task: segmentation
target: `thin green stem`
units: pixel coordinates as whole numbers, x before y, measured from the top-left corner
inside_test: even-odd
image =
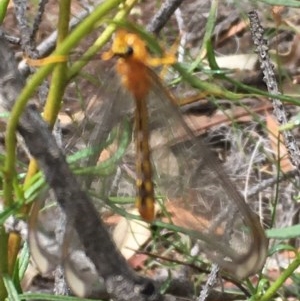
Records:
[[[206,25],[204,37],[202,42],[202,46],[198,56],[195,59],[189,68],[188,72],[190,73],[195,70],[203,59],[206,54],[207,50],[206,47],[208,43],[212,38],[216,23],[218,4],[218,0],[213,0],[211,4],[210,12],[207,20]]]
[[[226,98],[232,100],[239,100],[245,95],[231,92],[215,84],[200,80],[195,76],[190,73],[184,68],[179,65],[181,64],[174,64],[174,69],[178,71],[183,78],[192,86],[208,94],[209,95],[214,95],[214,96]]]
[[[12,201],[12,193],[13,191],[12,180],[15,175],[15,164],[16,156],[15,158],[16,140],[16,131],[19,119],[27,103],[37,88],[42,82],[51,72],[54,68],[55,64],[47,64],[39,69],[29,80],[16,101],[15,105],[12,109],[10,118],[8,122],[6,134],[6,152],[7,154],[4,166],[4,173],[5,177],[4,186],[4,194],[5,206],[9,205]],[[59,56],[66,55],[79,43],[81,39],[92,31],[96,23],[109,13],[108,12],[117,7],[123,0],[107,0],[95,9],[93,13],[86,18],[62,43],[54,52],[53,55],[57,55]]]
[[[9,2],[11,1],[8,0],[0,0],[0,24],[2,24],[4,19],[6,15],[7,10]]]
[[[3,225],[0,225],[0,272],[0,301],[4,301],[7,296],[7,291],[4,284],[3,280],[2,275],[7,274],[8,270],[8,236]]]
[[[287,103],[294,104],[298,106],[300,106],[300,100],[295,97],[287,96],[283,94],[273,95],[272,95],[268,92],[251,86],[244,84],[241,82],[233,79],[229,77],[225,77],[226,81],[227,81],[231,83],[235,86],[246,91],[252,94],[243,94],[249,97],[254,96],[263,96],[267,97],[271,99],[274,98],[279,99]]]
[[[61,100],[64,92],[67,67],[67,63],[56,64],[54,68],[52,79],[49,93],[45,108],[44,115],[44,119],[53,127],[57,117],[60,107]],[[70,12],[71,0],[65,0],[59,2],[59,10],[58,29],[58,33],[57,46],[59,46],[67,36],[69,31],[69,20]],[[10,234],[10,256],[8,265],[8,271],[13,271],[15,264],[20,245],[21,239],[20,235],[14,235]],[[37,164],[34,159],[31,159],[28,171],[30,175],[26,179],[25,186],[30,178],[36,173],[38,169]],[[30,206],[24,206],[22,213],[28,213]],[[34,165],[34,170],[32,170]]]
[[[54,67],[51,83],[47,100],[45,107],[43,116],[45,120],[49,123],[51,128],[53,127],[60,109],[61,103],[65,88],[66,84],[67,63],[66,62],[59,64]],[[71,0],[65,0],[59,2],[59,11],[58,30],[57,49],[61,45],[66,38],[68,34],[69,30],[69,21],[71,4]]]
[[[297,257],[281,274],[278,278],[269,288],[264,294],[261,298],[255,299],[254,297],[254,300],[262,301],[266,301],[271,300],[277,292],[278,291],[280,287],[282,287],[285,282],[293,273],[300,265],[300,258],[298,254]]]

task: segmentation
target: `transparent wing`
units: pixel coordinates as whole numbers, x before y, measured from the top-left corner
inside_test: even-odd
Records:
[[[31,211],[29,221],[29,235],[28,239],[32,256],[40,271],[44,274],[54,269],[59,264],[62,257],[62,250],[60,247],[63,240],[58,238],[59,232],[58,234],[59,228],[64,230],[63,222],[61,215],[62,213],[53,200],[49,200],[47,205],[43,199],[36,201]]]
[[[155,174],[156,195],[165,196],[165,202],[169,217],[174,224],[180,227],[183,232],[198,239],[202,249],[210,259],[218,263],[222,268],[238,278],[243,278],[258,271],[264,263],[267,251],[267,241],[258,219],[251,210],[225,172],[222,166],[200,137],[195,137],[176,106],[172,98],[161,85],[159,80],[153,72],[149,70],[153,86],[153,93],[149,94],[148,103],[151,134],[152,158]],[[39,207],[31,217],[31,248],[36,254],[36,262],[40,262],[42,271],[47,271],[60,262],[64,263],[66,274],[73,291],[79,295],[96,295],[103,287],[91,264],[82,251],[76,240],[70,239],[68,230],[67,238],[57,243],[54,231],[48,224],[56,218],[52,213],[47,213]],[[80,146],[83,148],[90,147],[95,150],[88,160],[84,164],[95,168],[104,143],[109,137],[116,126],[121,124],[120,131],[124,131],[125,124],[133,119],[134,103],[131,97],[112,79],[115,90],[113,94],[110,89],[106,95],[101,92],[98,100],[83,124],[83,134],[87,143]],[[134,198],[136,193],[134,177],[135,155],[135,146],[132,142],[126,149],[115,161],[115,167],[104,175],[91,177],[85,180],[86,187],[93,190],[97,197],[107,203],[111,196],[130,196]],[[120,148],[120,143],[116,143],[116,153]],[[132,175],[132,180],[128,180],[128,175]]]
[[[189,120],[184,120],[176,105],[175,101],[163,86],[155,73],[149,69],[148,71],[152,81],[152,91],[147,98],[151,133],[152,161],[155,172],[156,195],[165,196],[168,210],[173,223],[181,227],[182,231],[199,239],[202,249],[210,259],[218,263],[222,268],[238,278],[245,278],[261,269],[267,254],[267,240],[258,218],[252,211],[226,173],[222,165],[201,137],[195,137],[188,125]],[[124,127],[124,119],[132,119],[134,103],[130,96],[123,91],[122,96],[118,96],[110,105],[111,112],[105,111],[108,122],[100,123],[100,128],[105,128],[108,123],[111,127],[119,123]],[[127,183],[124,173],[120,175],[113,175],[109,186],[106,181],[103,198],[113,194],[135,196],[135,182]],[[133,143],[120,163],[134,174],[135,156],[135,147]],[[106,138],[102,135],[97,135],[96,143]]]
[[[195,137],[176,106],[172,98],[162,86],[155,73],[149,70],[151,76],[153,89],[148,98],[149,117],[151,133],[152,157],[152,163],[155,168],[156,195],[164,195],[169,204],[167,208],[174,223],[181,227],[183,231],[199,239],[203,250],[212,260],[217,262],[221,267],[239,278],[243,278],[258,271],[264,263],[267,251],[267,240],[258,218],[251,210],[226,173],[222,165],[207,146],[201,137]],[[123,160],[123,164],[129,168],[134,165],[135,157],[135,148],[132,144]],[[111,118],[117,115],[118,122],[122,122],[122,118],[128,118],[128,113],[132,114],[132,104],[126,104],[126,110],[112,111]],[[134,183],[131,188],[127,188],[127,195],[134,194]],[[126,100],[128,96],[124,96],[117,101],[122,102]],[[124,182],[120,179],[118,187],[124,186]],[[114,191],[111,187],[107,191],[108,195]],[[122,190],[115,189],[119,195]],[[176,212],[181,212],[180,217]],[[176,206],[177,210],[171,210]],[[119,108],[117,103],[115,109]]]
[[[93,264],[85,254],[76,233],[73,229],[72,224],[73,216],[66,217],[63,212],[58,206],[54,196],[49,196],[42,198],[34,203],[29,220],[29,243],[32,256],[41,273],[45,274],[51,272],[59,265],[63,266],[66,279],[73,293],[82,297],[89,297],[106,298],[107,294],[102,280],[98,275]],[[95,166],[106,139],[107,139],[113,128],[121,117],[129,114],[130,108],[128,102],[120,103],[113,101],[102,94],[95,97],[96,105],[90,108],[88,118],[85,118],[81,126],[82,130],[80,137],[77,136],[79,148],[83,150],[90,148],[89,155],[81,160],[81,167],[90,166]],[[92,185],[106,186],[102,183],[109,183],[110,179],[114,174],[111,170],[105,180],[95,181],[92,177],[84,178],[83,186],[88,187]],[[113,91],[110,90],[106,93],[115,94],[114,100],[118,100],[121,94],[120,85],[116,84],[117,88]],[[91,240],[98,239],[93,237]]]
[[[97,273],[92,262],[87,258],[79,241],[77,234],[72,229],[72,216],[67,223],[66,218],[62,211],[57,205],[55,201],[48,198],[46,201],[40,200],[36,202],[31,211],[29,223],[29,235],[28,239],[32,256],[39,269],[42,274],[46,274],[55,270],[58,265],[63,265],[65,277],[70,288],[77,296],[98,297],[102,297],[106,296],[106,291],[103,282]]]
[[[165,138],[164,147],[160,148],[153,147],[152,154],[153,163],[157,172],[156,179],[163,183],[159,187],[164,190],[165,194],[170,202],[170,215],[174,223],[184,228],[186,232],[198,238],[203,249],[210,259],[218,263],[222,268],[238,278],[245,278],[261,269],[267,254],[267,240],[258,218],[251,210],[228,176],[219,160],[207,146],[202,138],[195,137],[178,110],[172,98],[162,86],[155,73],[149,70],[152,78],[155,95],[149,96],[151,112],[151,116],[157,116],[157,123],[162,124],[160,135]],[[172,155],[168,160],[170,164],[161,164],[167,152],[166,147]],[[176,206],[177,210],[172,212],[172,206]],[[157,138],[152,138],[154,143]]]

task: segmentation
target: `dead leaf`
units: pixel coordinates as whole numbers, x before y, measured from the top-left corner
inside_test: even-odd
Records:
[[[197,136],[202,134],[209,129],[216,126],[223,124],[228,125],[232,124],[232,121],[243,123],[241,122],[249,122],[253,120],[253,116],[248,112],[250,111],[246,109],[241,107],[234,107],[234,108],[226,111],[226,113],[220,111],[210,116],[198,116],[190,114],[185,116],[185,121],[195,134]],[[271,108],[272,106],[271,104],[267,104],[263,103],[263,104],[254,108],[250,108],[253,113],[259,113]],[[181,139],[184,140],[184,137]]]
[[[249,23],[249,22],[245,20],[241,20],[241,21],[231,27],[227,32],[222,38],[223,38],[223,40],[219,40],[219,43],[221,43],[228,38],[229,38],[236,35],[241,32],[246,28],[248,27]]]
[[[249,23],[249,22],[245,20],[241,20],[231,25],[231,27],[227,30],[220,36],[218,36],[217,45],[219,45],[223,43],[228,39],[240,33],[248,27]]]
[[[279,126],[275,117],[267,112],[265,112],[266,118],[266,126],[268,131],[268,135],[270,142],[272,148],[275,155],[275,159],[279,161],[281,171],[284,172],[288,172],[294,169],[295,168],[292,164],[290,160],[288,152],[283,141],[283,139],[282,135],[279,131]]]
[[[128,260],[128,264],[134,269],[136,269],[143,268],[144,264],[144,263],[149,257],[148,255],[144,254],[135,254]]]
[[[113,238],[117,246],[121,252],[123,256],[127,259],[131,258],[141,246],[145,244],[151,237],[151,232],[149,229],[149,224],[143,221],[133,220],[129,220],[123,216],[115,228],[113,232]],[[137,209],[134,209],[129,212],[132,214],[139,215]]]
[[[116,226],[120,221],[122,217],[121,216],[117,214],[115,214],[108,216],[103,216],[102,214],[102,218],[107,226]]]
[[[277,5],[273,6],[271,12],[272,10],[272,15],[277,27],[282,23],[282,13],[284,12],[285,8],[284,6],[275,6]]]
[[[255,69],[257,62],[257,54],[233,54],[235,55],[231,55],[216,57],[216,61],[220,69],[229,69],[250,70],[255,70]]]
[[[174,225],[188,229],[194,230],[197,231],[202,232],[210,226],[211,222],[202,216],[193,213],[179,205],[183,203],[181,200],[173,200],[166,203],[165,206],[167,210],[170,215],[166,220],[163,219],[164,223],[170,221],[168,220],[170,217]],[[224,229],[220,228],[216,228],[215,232],[216,235],[221,235],[224,233]]]

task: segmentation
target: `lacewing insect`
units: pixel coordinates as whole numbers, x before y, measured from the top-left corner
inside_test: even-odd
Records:
[[[153,216],[153,205],[154,195],[149,144],[149,127],[148,116],[149,98],[156,98],[160,99],[155,104],[157,113],[164,108],[168,113],[163,118],[166,122],[166,127],[172,128],[173,135],[182,131],[191,141],[190,149],[182,149],[180,166],[186,164],[183,168],[187,178],[190,178],[190,183],[185,183],[176,205],[180,208],[189,209],[191,216],[189,220],[182,221],[183,225],[189,229],[201,230],[202,233],[195,234],[207,245],[202,248],[209,250],[209,256],[217,261],[222,267],[238,277],[243,278],[260,269],[265,260],[267,249],[267,240],[258,219],[245,202],[233,183],[229,179],[220,163],[214,157],[202,140],[197,139],[183,120],[175,105],[174,99],[163,86],[159,78],[149,67],[157,64],[159,61],[150,57],[146,49],[146,44],[136,35],[122,30],[117,33],[110,51],[104,55],[104,60],[117,56],[116,70],[121,78],[121,83],[131,94],[135,102],[135,122],[137,193],[137,206],[143,218],[150,221]],[[245,246],[246,241],[246,250],[241,251],[241,246]],[[217,243],[222,235],[221,244]],[[198,220],[198,227],[193,226]],[[211,239],[211,235],[215,235],[215,239]],[[195,155],[201,157],[196,159]],[[152,112],[151,117],[156,113]],[[238,219],[235,214],[239,215]],[[172,117],[175,121],[171,121]]]
[[[182,211],[184,216],[179,217],[182,231],[191,235],[199,240],[202,249],[210,259],[218,263],[220,267],[232,275],[241,279],[257,272],[261,269],[266,259],[268,243],[258,218],[251,210],[225,172],[222,166],[214,156],[201,138],[195,137],[191,130],[182,117],[176,106],[174,99],[162,84],[160,79],[149,67],[161,64],[173,64],[172,58],[154,59],[148,53],[144,42],[138,35],[119,30],[116,35],[110,50],[102,55],[104,60],[117,59],[115,72],[119,75],[125,96],[110,99],[102,115],[99,127],[104,133],[120,122],[132,111],[126,107],[134,108],[136,177],[136,205],[143,219],[150,222],[154,219],[154,205],[157,189],[154,185],[154,178],[160,193],[166,195],[172,206]],[[36,210],[32,216],[30,240],[35,250],[40,249],[35,253],[46,255],[51,252],[50,259],[56,251],[42,251],[43,245],[39,240],[41,230],[36,222],[38,214]],[[163,147],[155,147],[151,141],[159,140],[151,132],[159,132],[164,141]],[[98,138],[105,139],[104,134],[97,134]],[[169,159],[164,159],[167,152]],[[183,137],[188,141],[182,143]],[[170,213],[171,221],[174,216]],[[163,163],[168,160],[168,164]]]
[[[151,87],[152,82],[151,78],[150,71],[147,65],[153,65],[171,64],[175,62],[174,58],[170,56],[163,59],[154,59],[149,56],[144,42],[136,35],[127,33],[126,31],[119,31],[109,52],[103,54],[102,57],[105,61],[115,57],[119,58],[116,64],[116,71],[120,76],[122,85],[132,94],[135,105],[135,111],[134,115],[136,152],[136,184],[137,190],[136,205],[142,218],[147,221],[152,221],[154,218],[154,193],[153,176],[150,151],[149,138],[149,128],[147,100]]]

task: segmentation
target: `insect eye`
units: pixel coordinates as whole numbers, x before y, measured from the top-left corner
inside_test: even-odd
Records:
[[[128,45],[126,52],[126,56],[130,56],[133,55],[134,52],[133,47],[129,46]]]

